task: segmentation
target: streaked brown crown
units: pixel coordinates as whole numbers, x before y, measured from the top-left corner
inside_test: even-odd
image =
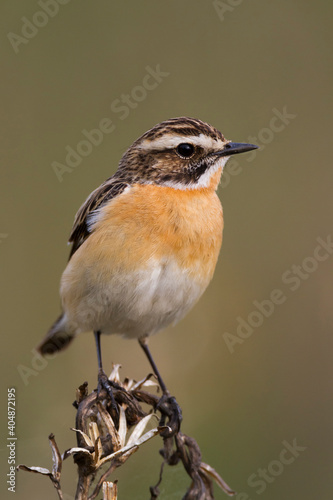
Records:
[[[145,139],[151,140],[159,138],[166,134],[172,133],[176,135],[185,136],[183,137],[194,135],[192,136],[203,134],[208,136],[215,140],[225,141],[223,134],[213,126],[198,119],[187,117],[180,117],[176,118],[172,118],[164,121],[156,125],[140,137],[133,145]]]

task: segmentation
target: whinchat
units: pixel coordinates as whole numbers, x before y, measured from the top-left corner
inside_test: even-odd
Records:
[[[62,312],[38,348],[42,355],[60,350],[66,346],[80,333],[91,331],[95,333],[100,371],[102,367],[100,351],[100,334],[120,334],[126,337],[138,339],[150,361],[164,393],[167,391],[148,349],[147,342],[148,337],[183,318],[203,294],[213,276],[222,241],[223,220],[222,207],[216,192],[224,166],[231,155],[256,149],[255,145],[230,142],[214,127],[197,119],[182,117],[167,120],[155,126],[134,142],[121,158],[117,172],[91,193],[77,213],[69,240],[72,244],[69,261],[61,279],[60,293],[62,302]]]

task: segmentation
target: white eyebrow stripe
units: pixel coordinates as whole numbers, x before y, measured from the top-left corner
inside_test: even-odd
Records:
[[[158,139],[150,140],[145,140],[141,143],[139,147],[146,150],[158,150],[169,149],[177,147],[180,143],[190,143],[194,145],[199,146],[207,150],[221,150],[225,145],[228,141],[216,140],[206,135],[202,134],[195,136],[182,136],[171,134],[166,134]]]

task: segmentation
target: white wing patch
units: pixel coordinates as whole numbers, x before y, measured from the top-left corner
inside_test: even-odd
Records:
[[[99,221],[103,219],[104,215],[104,209],[107,204],[108,206],[108,202],[105,206],[104,203],[101,207],[94,210],[88,214],[86,222],[87,226],[87,230],[88,230],[90,234],[95,228]],[[120,194],[121,197],[131,189],[131,186],[127,186]]]
[[[87,217],[87,222],[86,220],[87,225],[87,229],[90,234],[94,229],[94,227],[102,217],[101,208],[98,208],[90,213]]]

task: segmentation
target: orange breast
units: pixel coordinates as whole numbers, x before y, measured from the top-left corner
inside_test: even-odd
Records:
[[[77,252],[78,256],[101,264],[101,269],[112,266],[112,274],[118,266],[124,271],[135,270],[146,266],[149,258],[166,259],[172,258],[176,260],[179,267],[192,274],[195,280],[206,282],[212,278],[221,245],[223,224],[222,207],[214,189],[210,188],[181,190],[153,185],[136,185],[103,207],[101,214],[92,234]],[[107,260],[109,264],[105,266]]]

